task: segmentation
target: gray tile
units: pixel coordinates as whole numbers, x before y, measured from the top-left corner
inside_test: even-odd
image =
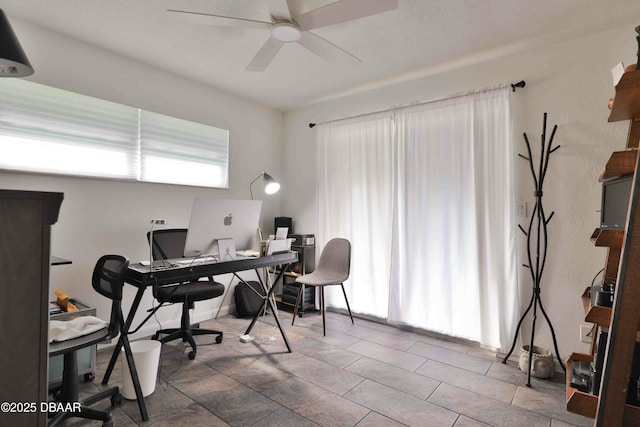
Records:
[[[478,347],[468,348],[468,350],[466,353],[472,356],[483,358],[489,361],[494,362],[501,362],[502,359],[498,357],[495,351],[490,350]]]
[[[382,322],[377,322],[369,320],[363,319],[356,319],[356,326],[364,326],[370,329],[378,330],[379,331],[394,334],[401,334],[402,331],[393,325]],[[343,317],[347,322],[349,319],[348,314],[341,317]]]
[[[323,426],[354,426],[369,413],[369,410],[351,401],[312,384],[297,378],[292,378],[265,392],[263,394],[316,423]]]
[[[244,426],[253,424],[279,409],[280,405],[223,374],[215,374],[202,379],[198,382],[176,385],[180,390],[211,412],[232,426]]]
[[[299,325],[296,321],[296,325],[290,328],[297,333],[313,339],[316,339],[333,346],[341,348],[345,348],[361,340],[356,337],[348,335],[344,333],[332,330],[327,332],[327,336],[323,336],[322,331],[322,325],[312,324],[311,326],[305,325]]]
[[[405,425],[375,412],[370,412],[366,417],[357,424],[357,427],[400,427]]]
[[[422,357],[397,350],[392,349],[388,347],[365,341],[360,341],[346,348],[348,350],[360,354],[379,361],[411,371],[415,370],[427,360]]]
[[[434,391],[440,382],[418,374],[365,357],[364,357],[346,368],[349,371],[376,382],[382,384],[424,400]]]
[[[348,366],[363,356],[346,350],[338,349],[333,350],[318,351],[310,356],[323,362],[330,364],[339,368],[344,368]]]
[[[300,427],[317,427],[319,425],[289,409],[282,407],[261,420],[254,424],[257,427],[287,427],[291,426]]]
[[[533,389],[517,388],[510,406],[507,399],[515,387],[524,385],[526,377],[512,361],[506,366],[490,352],[473,343],[466,343],[425,333],[403,331],[388,325],[357,319],[354,327],[347,315],[327,312],[328,336],[322,337],[322,318],[313,312],[297,319],[295,327],[290,325],[290,313],[282,313],[281,317],[294,351],[288,353],[270,314],[251,331],[257,337],[276,337],[276,341],[258,339],[249,345],[238,342],[251,320],[227,316],[201,323],[202,327],[223,330],[226,336],[221,344],[212,344],[211,337],[195,337],[199,345],[196,360],[187,359],[184,343],[177,341],[163,346],[159,381],[155,393],[146,399],[151,421],[142,422],[136,401],[127,401],[112,410],[116,425],[183,425],[280,426],[393,426],[410,424],[431,425],[438,422],[438,410],[453,416],[444,415],[444,424],[465,427],[512,425],[558,427],[591,425],[592,421],[567,412],[562,374],[551,380],[532,379]],[[95,382],[81,384],[81,396],[121,383],[121,361],[117,363],[109,385],[103,386],[101,381],[112,351],[112,347],[98,350]],[[69,420],[65,426],[101,425],[81,420]],[[100,409],[109,408],[110,401],[102,401],[93,406]],[[411,343],[408,351],[401,350]]]
[[[467,417],[460,415],[458,419],[454,425],[454,427],[488,427],[489,425]]]
[[[350,400],[399,422],[411,426],[422,426],[427,425],[435,427],[440,426],[452,427],[457,418],[458,414],[429,402],[372,381],[366,380],[344,396]]]
[[[494,361],[486,375],[499,380],[521,386],[526,384],[527,375],[519,369],[516,363],[509,361],[508,364],[504,364],[500,361]],[[531,383],[533,389],[540,390],[547,390],[566,391],[566,385],[564,381],[564,375],[558,374],[556,373],[555,377],[550,379],[541,379],[531,376]]]
[[[428,399],[428,401],[476,420],[498,427],[512,427],[517,425],[521,425],[529,427],[549,427],[550,423],[550,418],[483,396],[443,383],[436,390]]]
[[[363,326],[358,325],[345,333],[348,335],[355,336],[355,337],[399,350],[405,351],[417,342],[415,340],[403,335],[399,335],[396,333],[383,332]]]
[[[291,374],[256,359],[245,360],[246,363],[232,367],[234,368],[221,371],[241,383],[256,391],[263,391],[274,386],[280,382],[290,378]]]
[[[295,376],[339,395],[342,395],[364,380],[362,377],[353,373],[345,371],[334,366],[309,357],[305,356],[282,363],[278,365],[279,368],[288,372]]]
[[[409,353],[415,354],[429,359],[438,361],[484,375],[488,371],[491,366],[492,362],[485,359],[467,355],[467,354],[426,343],[419,342],[408,349]]]
[[[170,385],[165,387],[158,386],[152,394],[144,398],[149,418],[147,423],[151,424],[178,412],[193,404],[193,400],[178,391]],[[142,422],[140,411],[136,400],[125,400],[119,407],[133,420],[138,423]]]
[[[513,401],[513,405],[527,410],[549,416],[560,421],[566,422],[576,426],[593,426],[593,419],[566,411],[565,390],[559,391],[542,391],[532,388],[526,387],[518,387],[515,397]]]
[[[575,425],[552,419],[551,422],[551,427],[576,427]],[[593,421],[592,419],[592,424],[590,425],[593,425]]]
[[[295,342],[295,353],[301,353],[330,364],[340,368],[344,368],[352,363],[361,357],[361,355],[336,347],[326,342],[306,337]]]
[[[436,361],[429,360],[415,372],[448,384],[486,396],[506,403],[511,403],[516,392],[517,386],[507,383],[482,375]]]
[[[456,339],[457,338],[441,336],[437,334],[426,331],[423,332],[425,333],[405,331],[401,331],[400,335],[406,336],[418,341],[465,353],[475,348],[479,348],[479,344]]]
[[[191,427],[227,427],[229,425],[200,405],[194,403],[194,404],[172,415],[152,424],[153,427],[170,427],[182,425],[188,425]],[[121,424],[113,424],[118,426]]]

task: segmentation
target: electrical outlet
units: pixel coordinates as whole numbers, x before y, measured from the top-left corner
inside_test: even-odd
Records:
[[[591,343],[592,341],[591,334],[593,327],[588,325],[580,325],[580,341],[586,343]]]
[[[527,215],[527,202],[525,201],[521,201],[516,204],[516,216],[521,217],[526,217]]]

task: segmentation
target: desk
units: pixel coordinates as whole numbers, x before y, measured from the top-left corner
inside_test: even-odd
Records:
[[[130,265],[125,275],[125,282],[137,287],[138,289],[125,323],[121,328],[121,335],[129,334],[131,330],[131,325],[146,288],[155,285],[167,285],[196,280],[200,278],[231,273],[235,274],[242,271],[255,270],[261,285],[265,286],[259,273],[260,269],[282,265],[286,266],[298,260],[298,253],[294,251],[285,253],[254,258],[246,257],[240,257],[231,261],[207,263],[199,263],[191,265],[175,265],[169,268],[159,268],[155,267],[152,271],[149,266],[143,266],[139,264]],[[268,290],[267,296],[257,314],[255,315],[245,333],[249,334],[258,319],[265,304],[269,305],[289,352],[292,352],[285,330],[281,325],[276,309],[271,299],[274,288],[273,284]],[[148,420],[145,404],[134,367],[131,372],[138,403],[143,420]],[[114,350],[102,384],[107,384],[123,344],[121,336]],[[273,283],[277,283],[286,268],[282,268]]]

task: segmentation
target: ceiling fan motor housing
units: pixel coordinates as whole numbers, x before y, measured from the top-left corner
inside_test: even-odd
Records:
[[[300,29],[294,24],[290,22],[279,22],[274,24],[271,30],[271,33],[274,38],[282,42],[288,43],[297,41],[300,39],[301,35]]]

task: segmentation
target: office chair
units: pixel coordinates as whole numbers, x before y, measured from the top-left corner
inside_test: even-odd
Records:
[[[194,302],[216,298],[224,294],[225,288],[223,284],[214,281],[210,276],[207,281],[194,281],[164,286],[153,285],[153,295],[161,304],[170,303],[182,303],[181,327],[158,330],[151,339],[158,339],[160,335],[168,334],[159,340],[162,344],[177,339],[190,343],[192,351],[188,353],[188,358],[192,360],[196,357],[197,348],[193,336],[209,334],[216,335],[216,343],[222,342],[224,332],[208,329],[202,329],[197,325],[191,325],[190,321],[189,310],[194,308]],[[154,231],[153,235],[152,256],[154,260],[182,258],[186,241],[187,229],[164,229]],[[148,241],[150,237],[150,231],[147,236]]]
[[[343,282],[347,280],[350,273],[351,245],[348,240],[341,238],[334,238],[327,243],[323,249],[319,262],[315,270],[311,273],[298,277],[296,282],[301,284],[298,291],[296,303],[294,310],[292,324],[293,325],[300,305],[303,285],[320,287],[320,303],[323,321],[323,335],[326,336],[325,306],[324,303],[324,286],[341,285],[342,289],[352,323],[354,322],[344,287]]]
[[[94,269],[92,277],[92,286],[100,294],[112,300],[111,317],[108,325],[96,332],[86,335],[59,342],[53,342],[49,344],[49,357],[63,354],[63,376],[61,390],[55,397],[56,401],[69,405],[61,405],[72,407],[75,402],[79,402],[78,395],[78,382],[77,351],[111,339],[117,336],[124,321],[121,305],[124,274],[128,265],[126,258],[118,255],[105,255],[98,260]],[[49,426],[56,426],[62,423],[66,418],[77,417],[103,421],[103,426],[113,426],[111,412],[97,410],[87,407],[109,397],[113,406],[118,404],[123,400],[118,387],[113,387],[102,391],[81,401],[80,411],[60,412],[50,414]]]

